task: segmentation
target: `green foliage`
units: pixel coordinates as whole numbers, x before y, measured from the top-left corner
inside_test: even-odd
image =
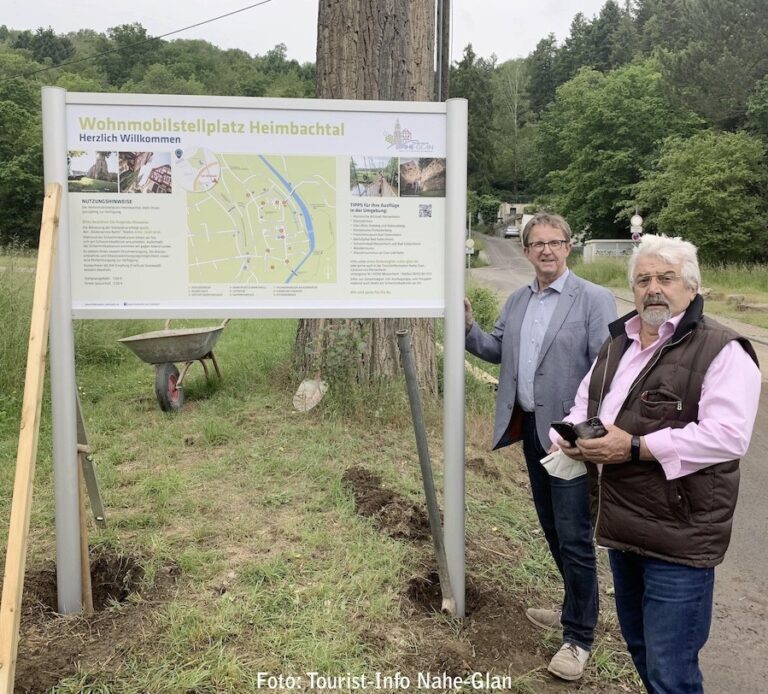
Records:
[[[310,97],[314,91],[314,66],[287,59],[285,45],[279,44],[262,56],[251,56],[239,50],[224,51],[204,41],[177,40],[169,42],[152,38],[141,24],[133,23],[110,28],[106,35],[86,29],[58,37],[50,28],[6,33],[0,41],[0,111],[0,184],[0,245],[16,239],[36,246],[39,231],[43,190],[40,103],[40,86],[52,84],[73,91],[242,95],[249,96]],[[52,69],[40,73],[47,66]]]
[[[768,14],[764,0],[690,0],[676,16],[676,28],[687,40],[676,39],[674,48],[659,52],[666,77],[684,103],[707,119],[709,123],[723,129],[734,130],[744,125],[748,100],[757,82],[768,74]],[[678,9],[678,3],[673,3],[673,9]]]
[[[595,69],[603,72],[607,72],[627,64],[631,61],[636,52],[638,44],[638,37],[630,15],[627,9],[622,10],[615,0],[607,0],[597,17],[588,26],[586,31],[587,39],[587,53],[585,57],[587,61],[582,65],[589,65]]]
[[[500,199],[491,195],[481,195],[478,199],[478,214],[484,224],[488,226],[496,224],[499,207],[501,203]]]
[[[450,97],[462,97],[468,99],[468,137],[469,141],[468,164],[468,183],[470,188],[484,192],[489,192],[493,169],[494,144],[492,130],[492,102],[491,79],[495,66],[493,61],[480,58],[475,54],[470,43],[466,46],[462,59],[450,70]]]
[[[493,114],[493,130],[497,133],[495,145],[494,188],[507,190],[512,198],[517,198],[520,192],[528,189],[530,177],[532,146],[532,129],[524,127],[532,116],[527,88],[528,78],[528,68],[526,60],[519,59],[506,62],[496,68],[492,76]]]
[[[582,262],[581,258],[575,258],[573,254],[569,259],[569,267],[576,275],[599,285],[607,287],[628,288],[627,263],[625,259],[609,258],[601,259],[586,263]]]
[[[28,50],[36,61],[43,63],[50,61],[53,65],[57,65],[71,58],[75,50],[71,41],[66,37],[57,36],[50,27],[46,29],[39,27],[33,35],[30,31],[21,32],[13,43],[13,47]]]
[[[689,20],[689,12],[690,0],[637,0],[637,6],[635,14],[637,27],[640,34],[640,47],[644,54],[648,55],[659,49],[666,51],[674,51],[682,48],[697,34]]]
[[[547,37],[540,40],[535,49],[528,58],[529,78],[529,93],[531,110],[535,113],[542,113],[547,106],[554,100],[556,89],[559,83],[557,77],[555,63],[557,55],[557,48],[555,36],[550,33]]]
[[[712,265],[703,265],[702,270],[702,280],[705,286],[712,287],[724,292],[739,292],[747,294],[768,294],[768,273],[765,266],[751,262],[740,264],[718,262]],[[761,296],[757,302],[765,303]]]
[[[196,94],[203,94],[207,93],[206,87],[193,77],[187,78],[179,76],[167,65],[157,63],[147,67],[142,73],[140,79],[127,81],[123,87],[123,91],[135,93]]]
[[[538,144],[539,151],[552,150],[549,159],[553,167],[546,176],[545,183],[556,210],[567,218],[575,232],[585,231],[587,238],[620,238],[628,235],[628,223],[617,223],[617,217],[626,211],[631,186],[639,181],[642,169],[650,167],[662,139],[671,133],[690,134],[698,124],[692,113],[676,107],[668,99],[659,69],[652,60],[620,68],[605,75],[585,68],[573,79],[558,89],[556,100],[543,119]]]
[[[16,245],[8,245],[0,248],[0,314],[3,318],[3,328],[0,332],[0,362],[3,366],[0,370],[0,410],[4,409],[2,403],[5,398],[20,398],[23,387],[32,298],[34,283],[34,265],[30,266],[24,262],[27,258],[24,249]]]
[[[41,180],[42,160],[41,143],[39,137],[39,115],[31,113],[12,101],[0,101],[0,122],[4,125],[0,130],[0,208],[4,212],[0,218],[0,245],[9,243],[15,239],[24,243],[35,244],[39,230],[43,188]]]
[[[143,72],[152,61],[152,55],[161,46],[160,42],[152,41],[146,29],[139,23],[133,23],[113,27],[108,30],[108,38],[102,36],[97,44],[101,61],[109,82],[116,87],[121,87],[132,78],[140,80]]]
[[[697,245],[701,259],[710,262],[757,260],[768,257],[768,232],[765,225],[768,214],[768,176],[765,171],[765,146],[759,139],[745,133],[720,133],[708,131],[700,133],[688,139],[672,138],[666,141],[659,160],[643,181],[635,187],[637,201],[648,213],[646,219],[648,227],[669,235],[680,235]]]
[[[547,106],[554,101],[557,88],[575,76],[579,70],[586,67],[605,73],[629,63],[638,53],[640,40],[636,25],[627,5],[623,9],[613,0],[607,0],[597,17],[588,21],[581,12],[575,15],[570,28],[570,33],[561,47],[557,46],[553,33],[542,39],[527,60],[531,74],[530,87],[531,109],[538,114],[542,114]]]
[[[756,86],[748,101],[747,108],[747,124],[750,130],[768,139],[768,75],[755,85]]]
[[[472,310],[475,320],[483,330],[490,331],[499,317],[500,308],[498,298],[495,292],[485,287],[479,285],[473,284],[468,287],[466,294],[472,306]]]

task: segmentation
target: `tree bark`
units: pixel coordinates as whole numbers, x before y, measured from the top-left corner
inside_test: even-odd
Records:
[[[433,99],[434,72],[433,65],[435,11],[434,0],[319,0],[316,72],[316,93],[319,98],[425,101]],[[437,391],[437,375],[435,353],[435,327],[433,319],[396,319],[350,320],[304,319],[299,321],[296,337],[295,352],[297,365],[304,376],[320,376],[333,380],[328,357],[329,349],[346,350],[358,382],[367,383],[389,379],[400,373],[400,362],[396,336],[397,329],[407,328],[411,334],[414,358],[421,388],[433,393]]]

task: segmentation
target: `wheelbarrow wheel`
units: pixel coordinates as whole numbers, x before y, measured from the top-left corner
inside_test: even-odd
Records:
[[[179,371],[173,363],[164,363],[156,366],[155,381],[155,393],[160,406],[163,411],[174,411],[180,409],[184,401],[184,394],[183,389],[177,386],[179,378]]]

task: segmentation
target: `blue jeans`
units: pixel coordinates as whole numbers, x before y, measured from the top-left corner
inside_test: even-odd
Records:
[[[563,628],[563,640],[579,646],[591,651],[598,614],[598,589],[595,551],[593,546],[587,482],[587,475],[568,480],[551,477],[539,460],[548,454],[542,448],[537,436],[534,415],[525,413],[523,423],[523,446],[535,508],[551,553],[564,582],[564,595],[561,620]]]
[[[714,568],[696,568],[645,557],[629,552],[610,550],[609,555],[614,582],[617,612],[621,630],[636,668],[649,694],[701,694],[703,690],[698,654],[708,638],[712,614],[714,575]]]

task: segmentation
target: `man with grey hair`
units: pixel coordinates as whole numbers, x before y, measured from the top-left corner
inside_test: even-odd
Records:
[[[538,213],[525,226],[522,237],[525,256],[535,269],[534,280],[510,295],[491,333],[484,332],[474,321],[470,303],[465,298],[466,348],[473,354],[500,367],[493,440],[494,450],[522,440],[536,512],[565,587],[561,612],[533,607],[526,610],[527,619],[542,628],[563,630],[563,645],[550,661],[548,671],[565,680],[577,680],[582,676],[593,642],[598,613],[597,572],[590,519],[586,473],[568,480],[550,476],[540,461],[550,447],[548,433],[552,420],[561,420],[570,409],[579,384],[608,335],[608,325],[616,316],[615,298],[609,291],[571,274],[565,262],[571,251],[571,232],[566,220],[556,214]]]
[[[696,248],[680,238],[646,235],[634,250],[629,266],[629,279],[637,309],[610,325],[611,336],[580,386],[568,420],[575,423],[598,415],[609,432],[603,438],[577,439],[573,446],[553,433],[551,438],[571,458],[588,462],[596,541],[609,549],[619,623],[635,665],[649,693],[703,692],[698,656],[708,637],[712,612],[714,569],[723,559],[729,543],[739,480],[739,461],[748,447],[759,401],[761,378],[754,349],[746,339],[704,315]]]

